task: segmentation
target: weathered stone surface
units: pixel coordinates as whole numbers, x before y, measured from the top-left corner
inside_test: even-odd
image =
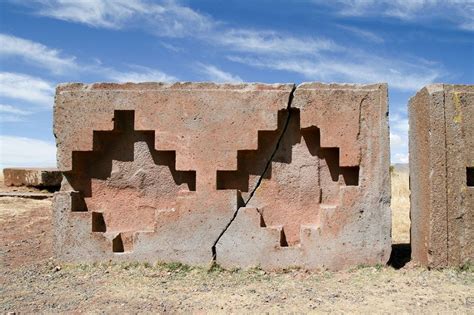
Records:
[[[140,84],[69,84],[59,86],[56,93],[54,127],[58,149],[58,166],[65,176],[61,191],[54,199],[55,250],[59,259],[66,261],[134,260],[157,261],[176,261],[197,265],[208,264],[212,259],[212,247],[242,202],[237,190],[216,190],[218,171],[232,171],[237,169],[237,151],[256,150],[259,132],[277,129],[278,112],[286,109],[294,86],[290,84],[276,85],[250,84],[224,85],[201,83],[181,83],[173,84],[145,83]]]
[[[470,173],[474,166],[474,86],[435,84],[423,88],[409,102],[410,128],[410,176],[411,198],[411,234],[412,260],[420,264],[431,267],[459,266],[474,260],[474,188],[469,183]]]
[[[21,186],[44,187],[59,187],[62,179],[62,175],[60,171],[56,169],[52,168],[3,168],[4,184],[7,186]]]
[[[292,84],[251,84],[225,85],[202,83],[184,83],[172,84],[145,83],[141,84],[71,84],[59,86],[56,94],[54,127],[58,148],[58,165],[65,177],[61,190],[54,198],[55,252],[61,260],[78,262],[107,260],[174,261],[203,266],[214,260],[226,267],[262,267],[270,270],[291,267],[342,269],[350,265],[385,263],[390,255],[390,231],[389,154],[386,85],[330,85],[314,83],[301,84],[295,91]]]
[[[258,182],[259,174],[264,174],[258,187],[248,200],[246,206],[239,209],[235,219],[217,243],[217,262],[225,267],[248,267],[259,266],[265,269],[275,269],[301,266],[310,269],[320,268],[339,269],[353,265],[384,263],[388,260],[391,249],[390,185],[389,180],[389,147],[387,93],[387,85],[347,85],[307,83],[297,86],[288,116],[281,118],[279,126],[284,132],[281,140],[276,136],[279,132],[259,133],[259,150],[239,154],[238,171],[218,175],[218,188],[235,189],[252,192],[245,184]],[[278,147],[268,167],[263,159],[278,143]]]

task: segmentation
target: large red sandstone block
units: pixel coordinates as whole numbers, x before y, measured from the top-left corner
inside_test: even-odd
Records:
[[[411,234],[412,260],[420,264],[431,267],[459,266],[474,260],[474,115],[474,86],[435,84],[423,88],[409,102],[410,128],[410,177],[411,199]]]
[[[71,84],[58,86],[56,95],[54,128],[58,146],[58,165],[66,179],[54,200],[55,250],[58,257],[66,261],[134,260],[153,261],[176,261],[197,265],[207,264],[213,259],[227,267],[250,267],[259,265],[270,270],[294,266],[340,269],[350,265],[385,263],[390,255],[390,212],[387,104],[387,89],[385,85],[344,85],[304,84],[295,89],[292,84],[265,85],[261,84],[226,85],[195,83],[160,84],[144,83],[140,84]]]
[[[257,149],[259,132],[277,129],[278,113],[287,109],[293,84],[264,85],[260,84],[225,85],[201,83],[180,83],[174,84],[144,83],[140,84],[63,84],[57,88],[54,112],[54,128],[58,149],[58,166],[65,176],[62,191],[55,197],[55,248],[58,258],[67,261],[126,260],[175,261],[197,265],[205,265],[212,261],[214,244],[241,203],[241,198],[237,190],[218,190],[216,175],[219,171],[237,170],[237,152]]]
[[[259,149],[265,157],[268,148],[278,141],[278,148],[267,165],[258,164],[258,154],[249,155],[239,155],[239,176],[249,176],[254,183],[256,174],[264,174],[258,187],[243,208],[239,209],[235,219],[217,243],[217,262],[225,267],[248,267],[259,266],[265,269],[285,268],[299,266],[310,269],[318,268],[341,269],[352,265],[386,263],[391,253],[391,229],[390,204],[388,115],[386,84],[356,85],[307,83],[297,86],[286,122],[279,125],[284,131],[281,139],[277,139],[270,133],[259,133]],[[230,188],[240,188],[230,182],[223,186]],[[219,178],[228,180],[230,176]]]
[[[59,187],[62,179],[62,175],[60,171],[56,169],[52,168],[5,168],[3,170],[4,184],[7,186],[20,186],[43,187]]]

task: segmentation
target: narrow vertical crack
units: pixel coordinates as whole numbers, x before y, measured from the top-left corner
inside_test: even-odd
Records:
[[[369,95],[369,92],[367,92],[363,98],[361,100],[359,104],[358,115],[358,122],[359,122],[358,126],[359,126],[357,134],[357,140],[361,139],[360,138],[362,122],[363,116],[362,117],[363,103],[368,99]]]
[[[290,91],[287,107],[286,109],[287,115],[284,127],[272,152],[269,159],[268,159],[264,169],[259,178],[256,184],[248,196],[247,200],[245,200],[242,204],[238,206],[234,213],[232,217],[225,227],[221,232],[214,243],[212,247],[212,258],[214,263],[217,258],[216,248],[217,244],[221,238],[232,224],[238,214],[239,210],[243,207],[246,207],[249,202],[250,202],[256,191],[259,187],[262,181],[264,176],[270,167],[273,159],[279,148],[282,140],[285,134],[289,124],[291,116],[291,105],[294,97],[294,93],[296,89],[296,85],[294,85],[291,92]]]

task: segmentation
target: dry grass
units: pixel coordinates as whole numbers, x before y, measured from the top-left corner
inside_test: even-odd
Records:
[[[51,201],[47,199],[41,200],[29,199],[13,197],[4,197],[0,199],[0,223],[8,222],[8,220],[17,220],[21,216],[30,216],[32,211],[40,207],[51,208]]]
[[[391,204],[392,212],[392,242],[396,244],[401,243],[410,243],[410,219],[409,214],[410,206],[409,175],[408,171],[395,169],[391,174],[391,184],[392,200]]]
[[[65,265],[58,268],[53,264],[3,270],[6,280],[4,290],[0,297],[0,312],[37,313],[164,313],[209,313],[213,314],[252,313],[290,314],[321,313],[347,313],[367,314],[378,313],[449,314],[453,313],[468,314],[474,310],[474,298],[471,292],[474,281],[474,273],[448,269],[430,271],[423,269],[395,270],[388,267],[367,267],[338,272],[326,272],[308,273],[298,270],[276,273],[268,273],[257,269],[246,271],[209,271],[198,268],[177,269],[173,266],[148,266],[133,264]]]

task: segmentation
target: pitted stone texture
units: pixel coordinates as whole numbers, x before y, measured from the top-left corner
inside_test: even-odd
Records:
[[[298,86],[297,95],[294,101],[293,107],[301,109],[301,128],[308,128],[314,126],[318,127],[321,131],[321,146],[331,148],[340,148],[340,155],[339,162],[341,166],[359,166],[361,161],[361,147],[364,143],[360,136],[362,125],[360,120],[364,119],[362,111],[362,104],[369,96],[368,90],[373,89],[380,89],[380,86],[375,85],[357,86],[332,84],[328,85],[319,83],[305,83]]]
[[[296,88],[287,127],[270,164],[253,196],[245,207],[240,209],[235,219],[217,244],[217,262],[227,268],[259,266],[266,269],[277,269],[299,266],[310,269],[327,268],[335,270],[359,264],[385,263],[389,257],[391,249],[391,232],[389,173],[389,146],[387,100],[387,86],[382,84],[368,85],[344,85],[312,83],[305,83]],[[252,154],[246,153],[238,163],[241,176],[246,174],[251,178],[265,170],[263,165],[258,171],[254,169],[260,159],[258,153]],[[276,142],[275,137],[261,133],[259,137],[259,148],[264,152],[268,142]],[[218,179],[229,182],[220,185],[228,189],[237,182],[235,173],[230,180],[224,177]]]
[[[468,186],[468,169],[474,166],[474,86],[434,84],[423,88],[409,102],[410,126],[410,176],[411,198],[411,234],[412,260],[420,264],[431,267],[459,266],[474,260],[474,187]]]
[[[56,169],[52,168],[3,168],[4,184],[7,186],[19,186],[42,187],[59,187],[62,179],[62,175],[60,171]]]
[[[289,84],[244,84],[180,83],[172,84],[145,83],[141,84],[95,84],[91,85],[73,84],[58,86],[55,103],[55,130],[58,148],[58,166],[61,171],[69,171],[72,166],[72,151],[91,151],[93,144],[92,131],[113,130],[114,110],[135,110],[135,130],[155,130],[155,150],[176,151],[176,169],[185,171],[192,170],[197,171],[197,185],[207,190],[215,189],[215,170],[235,170],[237,166],[236,150],[257,149],[257,130],[276,130],[278,110],[286,108],[293,85]]]
[[[61,261],[70,262],[126,261],[167,262],[181,262],[186,264],[204,266],[209,264],[212,260],[211,246],[232,215],[237,202],[237,193],[230,192],[212,192],[207,198],[192,194],[179,196],[176,201],[176,207],[167,211],[156,208],[154,214],[153,227],[146,226],[138,230],[119,229],[116,224],[112,230],[107,230],[107,218],[105,218],[105,229],[96,228],[102,226],[97,223],[97,213],[92,211],[71,211],[74,207],[74,202],[77,197],[73,192],[57,192],[53,200],[55,235],[54,249],[56,255]],[[136,216],[140,215],[132,203],[127,209]],[[116,246],[117,239],[122,248]]]
[[[224,85],[201,83],[181,83],[173,84],[145,83],[141,84],[71,84],[58,86],[56,95],[54,128],[58,147],[58,164],[65,176],[61,191],[54,200],[56,239],[56,253],[59,259],[66,261],[101,261],[110,260],[176,261],[196,265],[206,265],[212,260],[212,246],[242,201],[239,192],[216,190],[217,171],[231,171],[237,168],[237,151],[242,150],[256,150],[259,131],[277,129],[278,112],[287,108],[293,84],[269,85],[253,84]]]

